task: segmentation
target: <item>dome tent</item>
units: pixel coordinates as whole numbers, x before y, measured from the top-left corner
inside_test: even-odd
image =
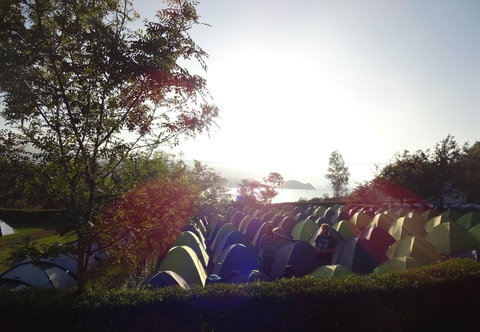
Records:
[[[76,278],[70,273],[57,265],[47,262],[42,261],[35,264],[28,260],[13,266],[13,267],[0,275],[0,279],[8,279],[20,281],[25,285],[44,288],[60,288],[62,289],[67,288],[76,284]]]
[[[213,269],[213,273],[219,276],[223,279],[228,279],[228,276],[232,271],[237,270],[240,272],[250,270],[260,270],[260,263],[255,252],[253,252],[244,245],[239,243],[237,243],[229,246],[223,250],[215,265]]]
[[[480,224],[480,212],[476,211],[472,211],[464,214],[456,220],[457,224],[461,225],[464,228],[468,230],[474,226],[478,224]]]
[[[146,278],[142,285],[148,288],[161,288],[171,286],[179,286],[188,291],[190,288],[184,279],[180,275],[175,272],[171,271],[155,271]]]
[[[5,222],[0,220],[0,236],[4,236],[14,234],[16,233],[15,229],[9,225],[9,224]]]
[[[215,265],[225,249],[230,246],[234,244],[243,244],[247,248],[253,252],[255,252],[255,248],[254,248],[252,243],[242,232],[236,231],[230,231],[222,236],[222,237],[218,242],[218,244],[214,253],[211,257],[212,263]]]
[[[363,274],[371,273],[377,266],[387,260],[388,258],[385,253],[384,253],[368,240],[363,238],[352,237],[345,240],[338,244],[332,258],[332,265],[341,265],[348,268],[356,273]]]
[[[265,274],[261,272],[258,270],[244,270],[246,271],[239,272],[227,277],[226,282],[227,283],[243,284],[255,282],[260,281],[272,281],[272,279]]]
[[[371,241],[373,243],[384,253],[392,244],[397,241],[385,230],[381,228],[369,226],[359,233],[358,238],[364,238]]]
[[[422,238],[428,233],[418,222],[411,218],[407,217],[400,217],[393,223],[388,232],[398,241],[407,236],[411,236],[413,235],[418,236]]]
[[[282,277],[285,270],[286,266],[291,266],[296,277],[301,277],[306,275],[312,271],[317,267],[316,252],[315,247],[304,241],[290,241],[278,249],[274,259],[271,275],[272,279],[278,279]]]
[[[395,271],[402,271],[419,267],[425,266],[425,263],[415,258],[409,256],[399,257],[388,260],[379,265],[371,274],[383,274]]]
[[[188,285],[193,285],[195,284],[205,286],[207,276],[206,272],[196,254],[192,249],[186,246],[175,246],[170,249],[162,260],[158,263],[157,271],[172,271],[178,274],[186,281]]]
[[[426,264],[430,264],[438,262],[442,257],[439,251],[430,243],[424,239],[417,236],[408,236],[396,242],[387,250],[386,254],[388,257],[390,259],[407,256],[413,257],[421,261]]]
[[[461,226],[454,222],[447,222],[439,225],[434,228],[426,235],[425,240],[429,242],[443,255],[448,255],[469,250],[480,250],[480,243],[474,236]]]
[[[197,235],[190,231],[183,231],[177,238],[173,243],[171,247],[178,246],[187,246],[191,248],[196,254],[198,258],[204,267],[204,268],[208,268],[207,267],[209,260],[208,254],[207,254],[205,245],[201,243],[201,242]]]
[[[356,273],[345,267],[341,265],[325,265],[316,269],[307,275],[319,278],[321,278],[338,277],[348,275],[353,275]]]

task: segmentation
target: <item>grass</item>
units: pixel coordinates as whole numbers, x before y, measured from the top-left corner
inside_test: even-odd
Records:
[[[52,224],[24,223],[14,224],[9,224],[16,230],[15,234],[0,237],[0,273],[4,272],[11,267],[5,262],[10,253],[11,248],[14,244],[21,243],[23,238],[26,236],[30,236],[32,240],[37,242],[37,246],[44,244],[64,243],[75,239],[74,236],[61,236],[56,233],[54,225]]]

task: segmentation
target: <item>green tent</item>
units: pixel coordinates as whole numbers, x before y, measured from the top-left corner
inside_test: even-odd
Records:
[[[402,207],[402,208],[397,209],[395,212],[398,217],[405,217],[411,210],[411,209],[406,207]]]
[[[474,211],[473,212],[469,212],[464,214],[456,220],[456,223],[460,225],[464,228],[468,230],[475,226],[475,225],[480,224],[480,212]]]
[[[359,212],[354,213],[350,220],[351,224],[352,223],[361,231],[367,227],[368,227],[372,219],[368,214],[359,211]]]
[[[353,237],[357,237],[360,232],[360,231],[354,224],[350,222],[345,220],[342,220],[332,225],[332,228],[342,235],[343,238],[345,239]]]
[[[413,219],[423,226],[424,226],[427,221],[427,220],[423,215],[419,213],[414,211],[415,210],[410,210],[412,211],[408,212],[406,216],[411,218]]]
[[[480,243],[474,236],[461,226],[454,222],[447,222],[439,225],[432,229],[424,239],[429,242],[441,253],[445,255],[448,255],[470,250],[480,250]]]
[[[370,223],[369,226],[382,228],[386,231],[388,231],[391,226],[396,219],[391,218],[389,215],[382,213],[378,213],[380,214],[375,214]]]
[[[186,281],[188,285],[193,285],[195,284],[205,286],[207,276],[206,272],[196,254],[192,249],[186,246],[175,246],[170,249],[158,265],[157,271],[172,271],[178,274]]]
[[[389,209],[386,211],[382,213],[385,214],[390,217],[393,221],[397,220],[399,217],[394,211],[396,210]]]
[[[314,211],[313,215],[314,215],[318,217],[323,217],[325,213],[325,212],[327,209],[327,207],[323,206],[318,206]]]
[[[439,225],[443,223],[454,222],[454,220],[450,219],[448,216],[444,215],[439,215],[429,220],[424,226],[424,227],[427,232],[429,232],[434,228]]]
[[[462,213],[458,211],[454,210],[448,210],[446,211],[441,213],[441,215],[444,215],[448,217],[454,221],[455,221],[461,217],[462,215]]]
[[[314,221],[309,219],[306,219],[296,223],[291,232],[292,237],[296,240],[301,240],[307,242],[309,241],[312,235],[313,234],[318,230],[320,226]]]
[[[316,269],[308,274],[310,276],[321,278],[338,277],[346,275],[352,275],[357,274],[346,267],[345,267],[341,265],[326,265]]]
[[[388,249],[387,248],[386,254],[389,259],[393,259],[399,257],[409,256],[417,259],[426,264],[431,264],[439,261],[442,257],[440,253],[431,243],[420,237],[416,236],[408,236],[396,242]]]
[[[388,232],[398,241],[403,238],[407,236],[413,236],[411,235],[417,236],[422,238],[428,233],[418,222],[411,218],[407,217],[400,217],[395,221],[389,229]]]
[[[479,242],[480,240],[480,224],[478,224],[472,227],[468,230],[470,234],[471,233]]]
[[[180,234],[180,236],[176,239],[172,245],[172,247],[179,246],[186,246],[192,249],[196,254],[205,269],[207,266],[209,261],[209,257],[204,246],[200,241],[197,235],[191,231],[185,231]]]
[[[426,264],[419,260],[415,258],[408,256],[404,256],[402,257],[398,257],[391,259],[382,263],[376,268],[374,270],[371,274],[376,274],[378,275],[396,271],[401,271],[415,268],[420,267],[426,265]]]
[[[422,213],[422,217],[423,215],[427,221],[441,214],[440,213],[440,212],[436,210],[431,209]]]

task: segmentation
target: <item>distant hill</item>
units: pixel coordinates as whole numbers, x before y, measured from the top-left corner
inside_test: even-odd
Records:
[[[282,187],[282,189],[296,189],[311,190],[315,190],[315,188],[309,183],[304,183],[294,180],[287,180]]]

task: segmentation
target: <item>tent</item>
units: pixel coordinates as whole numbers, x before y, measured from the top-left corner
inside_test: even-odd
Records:
[[[351,224],[352,223],[361,231],[367,227],[370,223],[372,219],[367,213],[358,211],[354,214],[353,215],[350,219]]]
[[[235,231],[231,231],[223,235],[221,239],[218,242],[218,244],[214,253],[211,257],[212,263],[215,265],[225,248],[238,243],[242,244],[246,247],[253,252],[257,252],[251,242],[246,236],[246,235],[239,231]]]
[[[292,241],[287,243],[278,249],[275,256],[271,274],[272,279],[278,279],[282,277],[286,267],[288,265],[292,268],[296,277],[302,277],[313,271],[317,266],[316,251],[314,247],[305,241]]]
[[[359,233],[358,238],[364,238],[375,244],[382,252],[386,252],[386,251],[392,244],[397,241],[385,230],[379,227],[375,227],[369,226]]]
[[[319,278],[321,278],[338,277],[348,275],[353,275],[356,273],[345,267],[341,265],[325,265],[316,269],[307,275]]]
[[[449,210],[443,212],[440,214],[448,217],[454,221],[457,221],[462,215],[462,213],[458,211],[449,209]]]
[[[469,251],[464,251],[445,256],[445,257],[442,258],[441,261],[445,261],[451,259],[470,259],[480,262],[480,251],[478,250],[467,250]]]
[[[450,219],[448,216],[444,215],[439,215],[429,220],[424,224],[424,228],[425,228],[427,232],[429,232],[435,227],[441,224],[442,223],[454,222],[454,220]]]
[[[345,220],[341,220],[333,225],[331,228],[336,230],[345,239],[358,236],[360,232],[360,231],[354,224],[350,222]]]
[[[196,254],[198,258],[204,267],[206,269],[208,264],[209,258],[206,249],[205,244],[202,243],[196,234],[190,231],[186,231],[181,233],[173,243],[171,247],[178,246],[187,246],[191,248]]]
[[[480,224],[480,212],[476,211],[472,211],[464,214],[456,220],[457,224],[461,225],[464,228],[468,230],[474,226],[478,224]]]
[[[454,222],[447,222],[439,225],[434,228],[426,235],[425,240],[429,242],[443,255],[448,255],[469,250],[480,250],[480,243],[474,236],[461,226]]]
[[[215,236],[212,240],[210,247],[211,252],[215,252],[217,246],[219,241],[222,237],[225,234],[232,231],[236,231],[237,229],[233,224],[227,223],[225,224],[223,224],[218,231]]]
[[[319,228],[319,224],[318,226],[315,221],[308,219],[304,219],[304,220],[297,223],[293,228],[291,232],[292,237],[296,240],[300,240],[308,242],[312,235],[312,234],[316,233]]]
[[[318,206],[314,211],[314,213],[313,214],[318,217],[320,217],[324,216],[326,211],[327,211],[327,207],[323,206]]]
[[[417,259],[421,261],[426,264],[431,264],[439,261],[442,257],[440,253],[431,243],[420,237],[416,236],[408,236],[396,242],[387,250],[386,254],[389,259],[400,257],[409,256]]]
[[[428,220],[420,213],[414,211],[416,210],[411,210],[411,211],[407,213],[406,217],[412,218],[413,219],[419,223],[420,225],[424,226]]]
[[[215,264],[213,269],[213,273],[218,275],[223,279],[227,279],[230,273],[236,270],[240,272],[250,270],[260,270],[260,263],[255,252],[252,251],[242,244],[237,243],[231,245],[224,249],[222,253]]]
[[[243,232],[243,231],[246,227],[250,221],[251,220],[255,218],[255,219],[259,219],[259,218],[251,216],[252,215],[246,215],[238,224],[234,224],[234,225],[238,230]]]
[[[388,259],[385,253],[378,249],[377,246],[368,240],[363,238],[358,238],[352,237],[345,240],[338,244],[332,258],[332,265],[341,265],[348,268],[354,272],[360,274],[366,274],[370,273],[380,264]]]
[[[417,268],[418,267],[425,266],[425,263],[415,258],[408,256],[402,256],[404,257],[399,257],[388,260],[379,265],[371,274],[383,274],[396,271],[403,271],[409,269]]]
[[[5,222],[0,220],[0,236],[4,236],[14,234],[16,233],[15,229]]]
[[[76,284],[76,278],[66,270],[54,264],[46,262],[41,262],[34,264],[30,261],[25,261],[14,266],[2,274],[0,275],[0,279],[7,279],[19,281],[25,285],[44,288],[58,288],[62,289],[67,288]]]
[[[290,234],[294,226],[296,225],[297,221],[297,220],[291,217],[286,217],[280,222],[279,227],[283,228],[286,232]]]
[[[404,237],[414,235],[423,238],[428,232],[418,222],[411,218],[407,217],[400,217],[393,223],[388,232],[398,241]]]
[[[382,213],[378,213],[380,214],[377,214],[372,218],[370,223],[369,226],[378,227],[388,231],[391,226],[397,218],[393,219],[392,217],[387,214]]]
[[[243,229],[242,233],[246,235],[246,236],[250,241],[251,242],[253,241],[256,234],[258,230],[264,223],[265,222],[260,219],[256,218],[252,218],[248,223],[244,229]]]
[[[190,288],[184,279],[180,275],[175,272],[171,271],[155,271],[146,278],[142,285],[149,288],[161,288],[171,286],[179,286],[188,291]]]
[[[235,271],[239,273],[234,273],[230,276],[227,278],[226,283],[244,284],[249,283],[261,281],[272,281],[272,279],[265,274],[257,270],[246,270],[241,272],[237,271]]]
[[[188,285],[193,285],[195,284],[205,286],[207,277],[206,272],[196,254],[192,249],[186,246],[175,246],[170,249],[162,260],[158,263],[157,271],[172,271],[178,274],[186,281]]]
[[[440,212],[436,210],[432,209],[430,209],[422,213],[422,217],[423,215],[427,221],[441,214],[440,213]]]
[[[275,215],[272,221],[272,223],[274,227],[278,227],[281,222],[285,217],[282,215],[280,214],[276,214],[278,215]]]

